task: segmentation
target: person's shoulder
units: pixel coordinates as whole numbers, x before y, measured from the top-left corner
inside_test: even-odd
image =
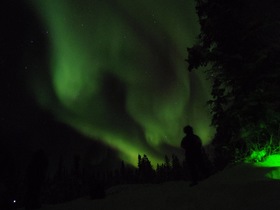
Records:
[[[200,141],[201,141],[200,137],[199,136],[194,134],[194,136],[193,136],[195,140]]]
[[[182,143],[183,142],[187,141],[187,137],[185,135],[182,139]]]

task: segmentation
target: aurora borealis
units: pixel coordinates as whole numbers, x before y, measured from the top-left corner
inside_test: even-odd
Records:
[[[187,64],[184,60],[187,56],[187,50],[196,40],[199,30],[199,26],[195,12],[195,2],[190,0],[181,1],[165,0],[144,1],[116,0],[83,0],[79,1],[67,0],[34,0],[30,3],[46,28],[49,45],[49,70],[51,77],[51,82],[38,82],[42,75],[40,71],[32,71],[28,81],[41,107],[51,112],[56,118],[87,136],[96,139],[117,150],[121,159],[136,165],[137,154],[146,154],[154,162],[161,162],[165,153],[176,151],[181,140],[183,125],[191,124],[204,143],[210,142],[214,130],[210,126],[210,114],[205,102],[210,98],[209,85],[201,72],[187,72]],[[52,89],[55,97],[51,96]]]

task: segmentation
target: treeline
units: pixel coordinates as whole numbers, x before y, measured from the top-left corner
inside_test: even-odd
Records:
[[[4,191],[0,193],[7,196],[1,198],[1,207],[7,209],[15,209],[15,207],[24,207],[30,209],[40,208],[41,204],[56,204],[87,196],[91,199],[103,199],[106,195],[106,189],[116,185],[131,184],[157,184],[169,181],[189,180],[189,175],[185,161],[181,162],[175,154],[169,157],[166,154],[164,163],[153,166],[147,155],[138,155],[138,163],[137,167],[132,166],[121,160],[119,167],[114,169],[105,171],[93,166],[87,167],[81,165],[81,159],[78,155],[73,158],[72,166],[67,167],[62,158],[58,161],[58,167],[53,174],[49,174],[48,167],[48,159],[44,152],[41,150],[36,152],[31,160],[24,177],[13,179],[8,183],[13,183],[13,189],[9,188],[9,193]],[[205,159],[208,166],[212,167],[206,156]],[[203,173],[200,178],[203,179]]]
[[[67,169],[63,164],[61,159],[56,173],[51,177],[47,177],[43,185],[42,196],[42,202],[53,204],[69,201],[84,196],[88,196],[92,199],[100,199],[104,198],[106,189],[117,185],[130,184],[156,184],[169,181],[188,180],[189,178],[187,167],[184,162],[181,163],[176,155],[172,155],[172,157],[165,156],[165,162],[154,166],[149,159],[147,155],[138,155],[138,163],[137,167],[132,166],[121,160],[119,167],[111,170],[100,170],[94,167],[81,168],[80,159],[78,156],[74,158],[74,162],[72,167]]]

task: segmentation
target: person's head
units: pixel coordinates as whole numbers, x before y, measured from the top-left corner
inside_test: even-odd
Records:
[[[183,130],[185,134],[193,134],[193,129],[190,125],[186,125],[188,126],[185,126]]]

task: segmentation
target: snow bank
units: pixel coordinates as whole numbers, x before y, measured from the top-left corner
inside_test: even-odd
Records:
[[[55,205],[43,206],[42,210],[130,210],[180,210],[184,209],[189,210],[251,210],[276,209],[280,208],[280,201],[279,197],[280,187],[280,181],[268,179],[265,175],[273,169],[269,168],[259,168],[246,165],[240,165],[225,169],[225,170],[216,174],[194,187],[190,188],[187,182],[182,181],[178,182],[170,182],[161,184],[127,185],[117,186],[112,188],[107,191],[107,198],[100,200],[91,200],[88,198],[82,198],[66,203]]]

